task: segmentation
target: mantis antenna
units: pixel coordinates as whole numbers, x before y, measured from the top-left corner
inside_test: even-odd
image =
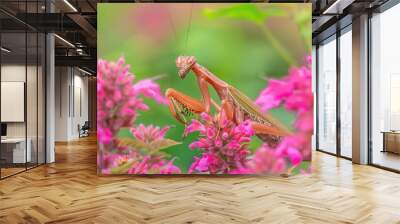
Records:
[[[180,53],[185,53],[187,49],[189,38],[190,31],[192,22],[193,6],[193,3],[191,3],[189,13],[189,19],[188,26],[186,30],[185,44],[182,52]],[[178,37],[176,28],[173,22],[172,17],[168,8],[167,9],[167,13],[169,22],[174,34],[176,41],[178,41]]]
[[[184,53],[186,53],[187,47],[188,45],[189,35],[192,23],[193,6],[193,3],[191,3],[190,7],[190,11],[189,22],[186,34],[186,38],[185,45]]]

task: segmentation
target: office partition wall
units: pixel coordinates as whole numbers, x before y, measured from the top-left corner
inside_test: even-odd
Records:
[[[17,9],[17,14],[6,11],[3,7],[0,13],[0,18],[8,23],[1,23],[0,32],[0,44],[1,48],[0,67],[1,94],[0,119],[2,127],[2,137],[0,147],[0,178],[2,179],[15,174],[45,163],[45,40],[45,34],[23,22],[22,17],[28,13],[38,13],[43,11],[42,5],[42,1],[19,1],[18,4],[14,5]],[[6,1],[0,3],[0,7],[10,3]]]

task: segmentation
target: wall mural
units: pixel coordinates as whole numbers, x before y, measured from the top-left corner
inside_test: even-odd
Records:
[[[98,4],[98,66],[97,70],[98,128],[98,171],[100,175],[119,174],[260,174],[291,175],[310,172],[311,148],[311,138],[313,131],[313,98],[311,76],[311,4],[279,4],[257,3],[208,4],[190,3],[179,4],[151,3],[132,4]]]

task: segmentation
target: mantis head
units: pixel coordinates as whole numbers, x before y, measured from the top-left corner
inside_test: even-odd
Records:
[[[192,67],[196,62],[196,58],[193,56],[179,56],[176,60],[176,65],[179,70],[179,76],[182,78],[180,79],[184,79],[189,72]]]

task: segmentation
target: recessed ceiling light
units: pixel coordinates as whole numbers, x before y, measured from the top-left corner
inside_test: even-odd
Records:
[[[342,14],[344,9],[353,3],[356,0],[337,0],[327,8],[322,14],[326,15],[327,14]]]
[[[73,48],[75,48],[75,45],[74,45],[70,42],[60,36],[56,34],[53,35],[68,45]]]
[[[79,70],[84,73],[90,76],[94,75],[93,74],[85,70],[78,67],[78,71]]]
[[[64,0],[64,3],[68,5],[74,12],[78,12],[78,11],[68,0]]]
[[[1,47],[1,51],[3,51],[7,53],[10,53],[12,51],[4,47]]]

